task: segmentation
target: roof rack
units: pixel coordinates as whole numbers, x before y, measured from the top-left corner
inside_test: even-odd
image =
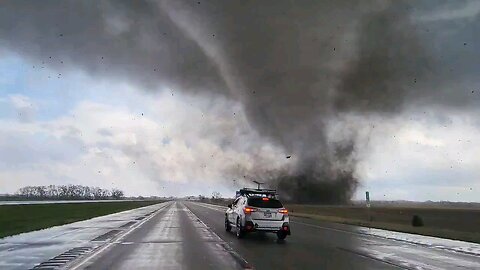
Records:
[[[272,189],[257,189],[247,188],[243,188],[236,192],[236,197],[242,196],[253,197],[267,197],[276,198],[277,196],[276,190]]]

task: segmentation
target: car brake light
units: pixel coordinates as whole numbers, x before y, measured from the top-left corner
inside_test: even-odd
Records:
[[[279,213],[287,215],[288,214],[288,210],[286,209],[281,209],[280,208]]]
[[[249,214],[253,212],[255,212],[255,208],[249,207],[244,207],[243,211],[244,211],[245,214]]]
[[[262,197],[262,201],[269,201],[269,198],[264,197],[263,199]]]

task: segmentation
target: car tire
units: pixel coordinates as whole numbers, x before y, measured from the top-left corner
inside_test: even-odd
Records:
[[[238,239],[239,239],[243,238],[244,234],[244,232],[241,225],[240,218],[237,218],[236,227],[236,235]]]
[[[231,225],[227,217],[225,217],[225,230],[228,232],[230,232],[232,227],[231,226]]]
[[[278,231],[277,233],[277,237],[279,240],[283,240],[287,237],[287,233],[282,231]]]

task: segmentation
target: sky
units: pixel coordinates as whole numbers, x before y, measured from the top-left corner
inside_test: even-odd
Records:
[[[123,189],[128,196],[162,196],[211,195],[215,190],[230,198],[239,187],[252,186],[251,180],[264,179],[273,183],[285,173],[289,176],[313,169],[321,177],[336,177],[344,172],[357,181],[351,194],[352,199],[363,199],[368,189],[372,200],[455,201],[480,202],[480,138],[480,92],[479,39],[472,36],[480,19],[480,5],[475,1],[446,1],[433,8],[427,5],[416,7],[407,15],[398,15],[397,6],[381,0],[382,5],[366,5],[360,14],[347,15],[348,8],[334,7],[333,15],[346,13],[343,33],[334,37],[328,51],[340,54],[336,58],[319,54],[325,62],[310,59],[317,47],[297,47],[305,37],[298,33],[309,32],[308,38],[319,30],[302,28],[286,31],[286,38],[299,35],[296,42],[281,38],[283,21],[268,34],[283,46],[254,41],[258,33],[238,26],[212,27],[209,20],[194,20],[207,14],[229,23],[221,14],[233,7],[207,6],[207,11],[200,11],[168,1],[153,2],[161,12],[148,20],[150,11],[141,7],[123,9],[108,1],[98,7],[81,9],[107,29],[83,31],[75,16],[64,26],[59,26],[61,19],[47,19],[44,25],[38,26],[54,7],[46,1],[40,9],[29,8],[29,1],[17,6],[13,0],[6,11],[13,17],[0,16],[0,52],[0,193],[13,193],[25,185],[76,184]],[[386,54],[393,63],[385,68],[393,71],[385,74],[371,65],[379,61],[361,57],[384,48],[382,41],[363,40],[357,29],[367,26],[366,34],[384,33],[369,28],[371,20],[364,21],[364,17],[383,20],[384,13],[409,17],[398,22],[408,30],[411,23],[417,31],[431,30],[435,34],[426,34],[432,45],[421,35],[413,41],[403,44],[403,39],[414,40],[407,31],[387,27],[387,32],[399,33],[390,38],[401,46],[388,45]],[[307,7],[285,5],[292,15],[310,19]],[[419,83],[404,91],[407,72],[415,72]],[[52,29],[49,24],[62,28],[43,41],[38,29]],[[348,146],[350,142],[354,146],[347,156],[338,155],[337,145]],[[310,71],[336,78],[318,81],[311,79]],[[389,97],[383,97],[367,89],[384,86]],[[138,30],[130,24],[142,13],[147,13]],[[214,41],[204,39],[201,35],[212,28],[216,34]],[[322,22],[297,20],[297,27]],[[276,8],[259,8],[259,12],[276,13]],[[32,13],[31,21],[17,19],[26,13]],[[411,54],[415,60],[413,64],[402,59]],[[330,28],[321,28],[319,40]],[[381,84],[369,84],[379,76]],[[328,99],[331,92],[341,99]],[[229,28],[238,35],[227,36]],[[61,10],[76,9],[66,4]],[[348,88],[357,88],[363,91],[349,92]],[[155,29],[166,24],[169,30]],[[184,5],[204,5],[186,1]],[[164,35],[173,37],[162,43]],[[317,86],[324,90],[314,95]],[[256,67],[250,63],[259,63],[263,68]],[[293,50],[300,53],[285,56]],[[111,43],[110,36],[115,37],[116,43]],[[67,40],[59,45],[56,39]]]

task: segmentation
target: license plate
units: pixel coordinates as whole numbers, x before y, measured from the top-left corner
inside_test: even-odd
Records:
[[[268,212],[265,212],[264,215],[265,218],[271,218],[272,217],[272,213]]]

